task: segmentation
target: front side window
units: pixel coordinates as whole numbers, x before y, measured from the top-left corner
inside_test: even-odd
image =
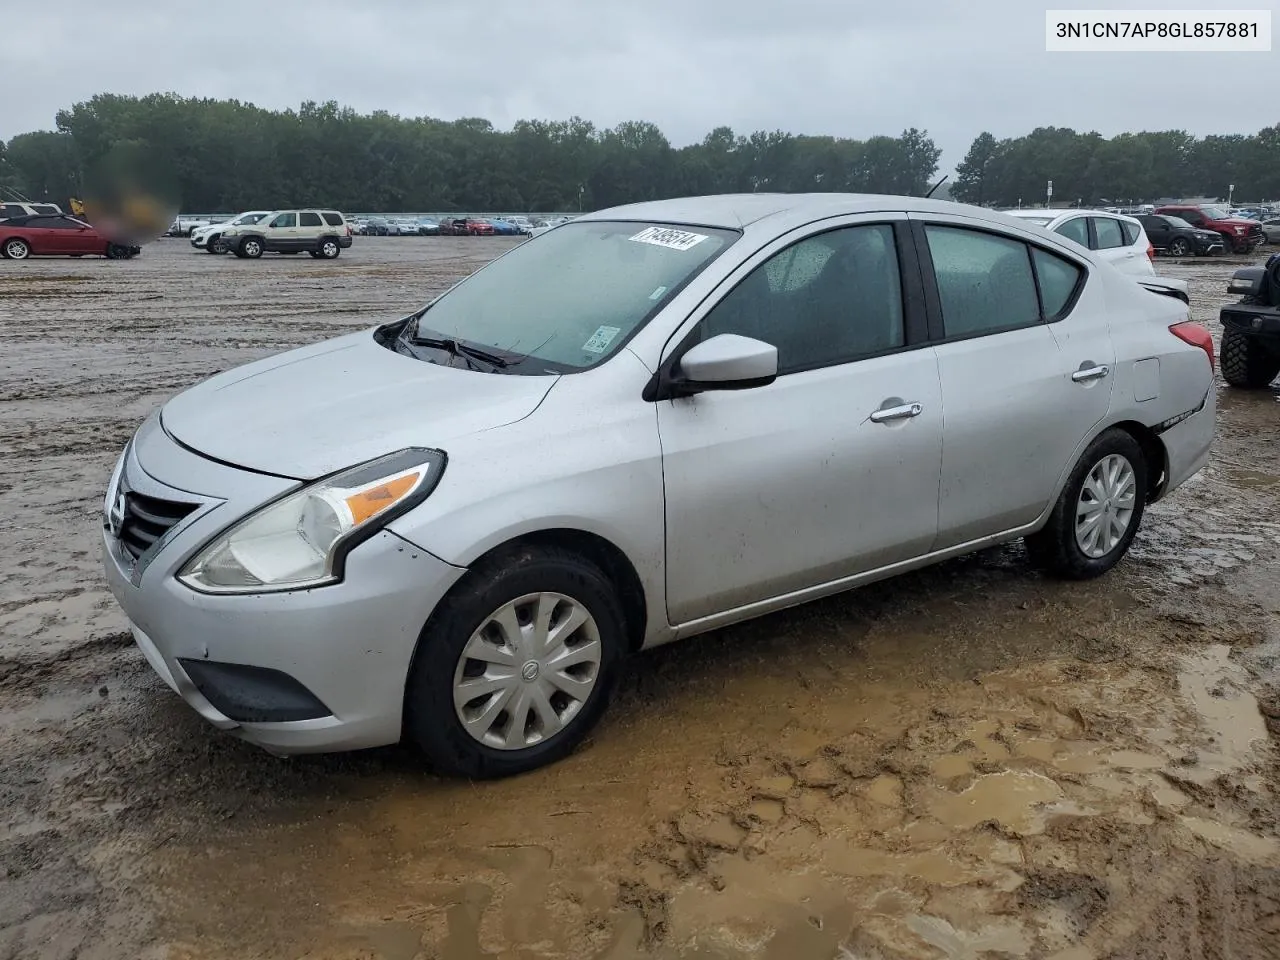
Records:
[[[269,226],[272,228],[288,228],[296,226],[296,214],[292,213],[282,213],[272,220]]]
[[[1086,217],[1076,217],[1066,221],[1057,227],[1055,232],[1074,241],[1087,248],[1089,244]]]
[[[681,288],[740,236],[736,230],[630,222],[581,221],[519,246],[466,279],[424,309],[401,335],[406,348],[413,349],[412,337],[449,339],[519,359],[509,372],[520,374],[573,371],[593,367],[609,357]]]
[[[706,315],[699,326],[699,341],[730,332],[760,340],[777,347],[779,375],[851,361],[904,345],[902,289],[892,225],[879,224],[837,229],[797,242],[757,267]]]
[[[970,229],[928,224],[926,235],[935,273],[946,338],[975,336],[1040,322],[1040,308],[1027,245],[1013,239]]]
[[[319,215],[313,212],[302,212],[299,216],[300,225],[306,227],[311,227],[320,226],[322,221]]]
[[[1102,250],[1118,248],[1126,245],[1124,239],[1120,222],[1112,218],[1094,217],[1093,221],[1097,240],[1096,249]]]
[[[0,204],[0,218],[12,218],[27,215],[26,209],[22,205],[11,203]]]

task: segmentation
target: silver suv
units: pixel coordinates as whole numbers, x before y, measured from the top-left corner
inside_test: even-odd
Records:
[[[259,258],[265,252],[292,254],[307,252],[314,258],[335,259],[352,244],[352,230],[340,212],[321,209],[277,210],[256,222],[230,226],[220,235],[220,243],[239,258]]]

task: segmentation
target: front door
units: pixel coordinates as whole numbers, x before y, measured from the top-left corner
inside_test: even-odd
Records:
[[[278,215],[270,220],[264,233],[266,250],[279,251],[297,249],[298,237],[297,212],[287,212]]]
[[[899,242],[908,243],[903,217],[889,222],[854,223],[767,247],[726,283],[734,286],[701,316],[678,350],[719,334],[735,333],[772,343],[779,350],[779,376],[772,384],[754,389],[703,393],[657,404],[666,500],[666,557],[668,613],[675,625],[804,589],[923,554],[935,538],[943,421],[934,349],[907,333],[906,317],[919,301],[918,290],[903,292],[917,272],[899,269]]]

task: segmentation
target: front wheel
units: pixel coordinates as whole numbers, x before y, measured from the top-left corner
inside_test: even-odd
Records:
[[[243,240],[239,246],[238,252],[241,257],[254,259],[261,257],[264,251],[262,242],[255,238],[251,237]]]
[[[1148,467],[1141,446],[1130,433],[1112,427],[1093,441],[1077,463],[1056,503],[1044,528],[1026,539],[1028,551],[1033,561],[1048,572],[1066,579],[1090,579],[1106,573],[1125,555],[1139,527],[1146,504]]]
[[[564,550],[523,547],[476,566],[441,603],[422,632],[406,688],[405,730],[439,772],[479,779],[503,777],[532,770],[564,758],[580,744],[606,710],[620,672],[626,642],[622,610],[614,585],[595,564]]]
[[[1230,386],[1246,389],[1259,389],[1267,387],[1280,371],[1280,358],[1265,349],[1265,344],[1246,333],[1232,328],[1226,328],[1223,333],[1219,355],[1220,367],[1225,380]]]

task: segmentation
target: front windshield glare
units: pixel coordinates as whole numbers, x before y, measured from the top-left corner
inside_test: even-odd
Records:
[[[1227,219],[1229,215],[1225,210],[1215,207],[1207,206],[1202,208],[1203,214],[1207,217],[1214,220]]]
[[[631,222],[581,221],[563,225],[512,250],[432,303],[418,322],[419,335],[451,338],[500,352],[527,355],[561,371],[587,368],[607,358],[671,298],[676,290],[699,272],[739,235],[734,231],[700,227],[681,227]]]

